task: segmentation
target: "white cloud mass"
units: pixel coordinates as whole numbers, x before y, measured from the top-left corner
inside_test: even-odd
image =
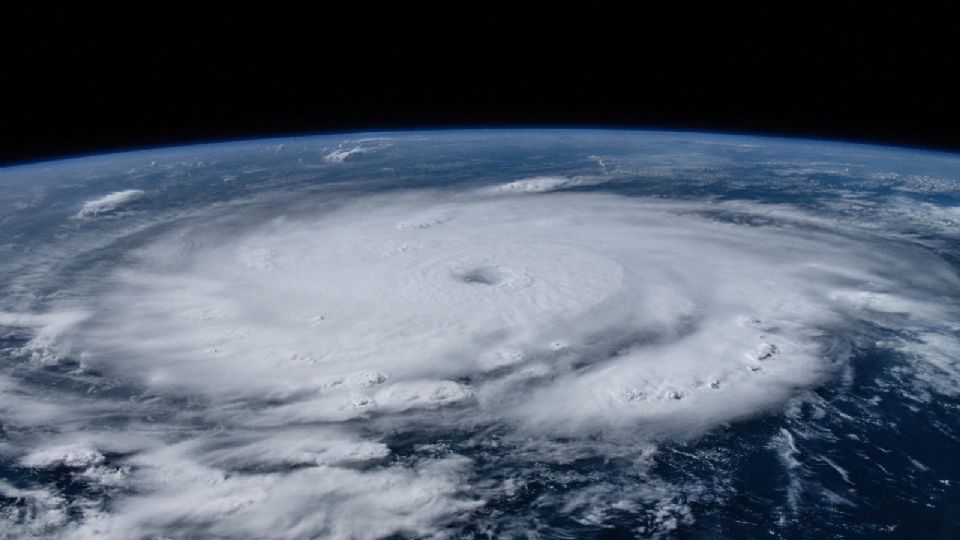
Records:
[[[608,180],[603,177],[575,177],[553,176],[541,176],[521,179],[493,187],[492,191],[496,193],[531,193],[555,191],[561,189],[582,186],[588,186],[602,184]]]
[[[243,227],[224,226],[219,220],[187,220],[127,254],[125,263],[101,282],[96,297],[62,301],[61,311],[44,316],[0,315],[0,323],[31,328],[52,358],[78,357],[77,374],[94,373],[118,388],[138,388],[137,397],[81,397],[57,417],[64,439],[37,435],[30,450],[5,449],[21,465],[39,469],[62,467],[106,487],[122,484],[108,509],[91,508],[62,534],[69,538],[136,538],[186,535],[269,538],[375,538],[397,533],[443,537],[447,526],[513,489],[536,464],[567,461],[583,455],[633,456],[633,488],[597,483],[561,502],[571,512],[583,510],[600,524],[610,512],[656,503],[659,513],[650,519],[664,531],[689,518],[689,509],[646,472],[660,441],[682,441],[777,407],[844,369],[847,327],[904,315],[934,338],[910,344],[909,354],[933,357],[951,371],[960,343],[945,337],[960,312],[942,298],[960,290],[960,279],[935,253],[783,207],[738,203],[676,202],[593,193],[548,193],[559,188],[600,182],[566,177],[530,177],[491,189],[364,196],[321,212],[293,213],[265,221],[252,214]],[[492,433],[471,445],[514,444],[516,459],[530,465],[515,477],[478,482],[473,458],[445,446],[452,433]],[[35,517],[15,533],[44,535],[46,522],[63,525],[64,500],[0,484],[0,493],[30,501]],[[97,217],[144,195],[131,189],[87,202],[77,217]],[[119,437],[94,420],[122,410],[138,412]],[[395,453],[389,440],[403,433],[421,433],[416,452]],[[29,423],[28,406],[11,400],[4,411],[15,422]],[[362,148],[332,150],[325,159],[339,163]],[[941,384],[939,392],[956,392],[957,385]]]
[[[80,211],[76,214],[75,218],[88,218],[110,213],[115,211],[127,204],[143,197],[146,192],[134,189],[115,192],[96,199],[85,202]]]

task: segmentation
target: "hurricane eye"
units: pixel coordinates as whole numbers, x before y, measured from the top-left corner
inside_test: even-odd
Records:
[[[493,286],[501,283],[503,278],[501,273],[495,268],[485,268],[481,267],[472,269],[455,275],[455,278],[466,284]]]

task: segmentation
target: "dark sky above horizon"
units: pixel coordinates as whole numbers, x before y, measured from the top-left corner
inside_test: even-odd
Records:
[[[466,24],[441,27],[436,35],[382,22],[361,35],[339,29],[328,19],[319,27],[272,28],[271,35],[259,35],[256,19],[224,33],[164,33],[163,29],[132,27],[117,35],[78,31],[49,44],[10,42],[4,68],[6,97],[2,99],[0,163],[13,163],[141,147],[276,135],[359,130],[512,126],[614,127],[696,129],[857,140],[960,151],[960,86],[954,73],[959,50],[936,15],[899,19],[899,13],[887,13],[893,25],[879,26],[869,18],[817,29],[785,17],[744,29],[701,23],[678,35],[649,21],[636,28],[630,22],[609,28],[583,23],[594,31],[573,37],[546,27],[533,31],[519,23],[506,26],[493,15]]]

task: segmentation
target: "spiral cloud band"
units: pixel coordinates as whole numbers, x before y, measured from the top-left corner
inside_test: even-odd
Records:
[[[698,205],[647,203],[613,196],[552,194],[448,199],[428,195],[372,200],[346,206],[314,219],[281,219],[224,238],[222,231],[179,230],[139,251],[133,264],[116,274],[78,337],[92,367],[137,380],[162,392],[187,392],[224,400],[270,399],[271,407],[236,413],[242,423],[333,422],[451,407],[459,415],[571,435],[616,426],[658,435],[689,435],[777,403],[832,368],[819,338],[865,295],[919,295],[939,277],[950,280],[948,269],[930,256],[912,253],[909,263],[875,252],[868,238],[843,237],[826,226],[783,218],[781,226],[756,228],[709,220]],[[924,268],[923,273],[903,271],[895,284],[882,276],[893,266]],[[851,284],[870,284],[867,294]]]

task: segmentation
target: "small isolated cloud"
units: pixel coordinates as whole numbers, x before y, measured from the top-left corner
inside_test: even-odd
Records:
[[[360,146],[356,146],[348,149],[339,148],[326,154],[324,157],[325,161],[333,163],[343,163],[349,156],[365,152],[368,151]]]
[[[608,179],[601,177],[575,176],[574,177],[556,176],[538,176],[516,180],[505,184],[493,187],[492,191],[496,193],[540,193],[554,191],[574,187],[596,185],[605,183]]]
[[[349,141],[345,141],[332,150],[324,154],[324,161],[331,163],[342,163],[352,156],[371,152],[391,146],[390,142],[383,138],[368,138]]]
[[[141,198],[145,195],[145,191],[133,189],[115,192],[99,198],[85,202],[82,208],[74,217],[79,219],[95,217],[113,212],[130,203]]]

